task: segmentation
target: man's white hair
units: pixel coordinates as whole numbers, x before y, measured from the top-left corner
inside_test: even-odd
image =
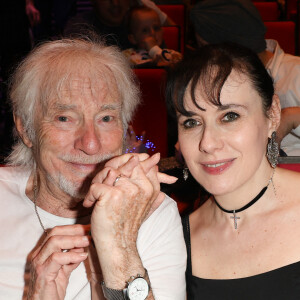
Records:
[[[42,117],[37,114],[37,110],[45,112],[51,99],[62,96],[62,90],[70,87],[72,79],[78,79],[78,77],[89,81],[92,91],[97,91],[104,83],[109,85],[109,78],[114,78],[122,104],[122,120],[125,131],[140,100],[140,91],[137,84],[136,79],[124,55],[115,47],[105,45],[105,43],[88,39],[62,39],[60,40],[47,42],[35,48],[23,61],[16,70],[11,80],[9,94],[14,115],[20,118],[26,135],[34,145],[35,137],[35,121]],[[12,152],[6,161],[11,165],[34,166],[34,159],[32,149],[26,146],[20,137],[16,134],[17,140]]]

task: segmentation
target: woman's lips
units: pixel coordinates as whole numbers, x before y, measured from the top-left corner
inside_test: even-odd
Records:
[[[220,174],[230,167],[233,163],[234,159],[230,159],[230,160],[210,162],[201,163],[203,170],[209,174],[214,175],[218,175]]]

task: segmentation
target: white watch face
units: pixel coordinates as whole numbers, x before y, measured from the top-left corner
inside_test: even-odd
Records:
[[[128,296],[130,300],[145,300],[148,295],[149,291],[149,287],[147,281],[143,278],[136,278],[129,284],[128,289]]]

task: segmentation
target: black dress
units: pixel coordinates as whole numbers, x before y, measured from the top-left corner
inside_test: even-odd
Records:
[[[188,257],[186,274],[187,292],[187,300],[201,299],[210,300],[292,300],[300,299],[300,262],[295,263],[264,273],[244,278],[223,280],[207,279],[198,278],[192,275],[191,254],[190,232],[189,225],[189,219],[187,215],[182,219],[184,235],[186,243]]]

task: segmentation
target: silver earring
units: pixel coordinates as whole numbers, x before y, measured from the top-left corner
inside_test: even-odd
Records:
[[[188,169],[186,166],[183,170],[183,179],[186,181],[187,180],[189,176]]]
[[[267,149],[267,158],[270,164],[273,168],[277,168],[276,167],[278,163],[279,149],[278,143],[276,141],[276,133],[277,132],[273,131],[271,137],[268,142]]]

